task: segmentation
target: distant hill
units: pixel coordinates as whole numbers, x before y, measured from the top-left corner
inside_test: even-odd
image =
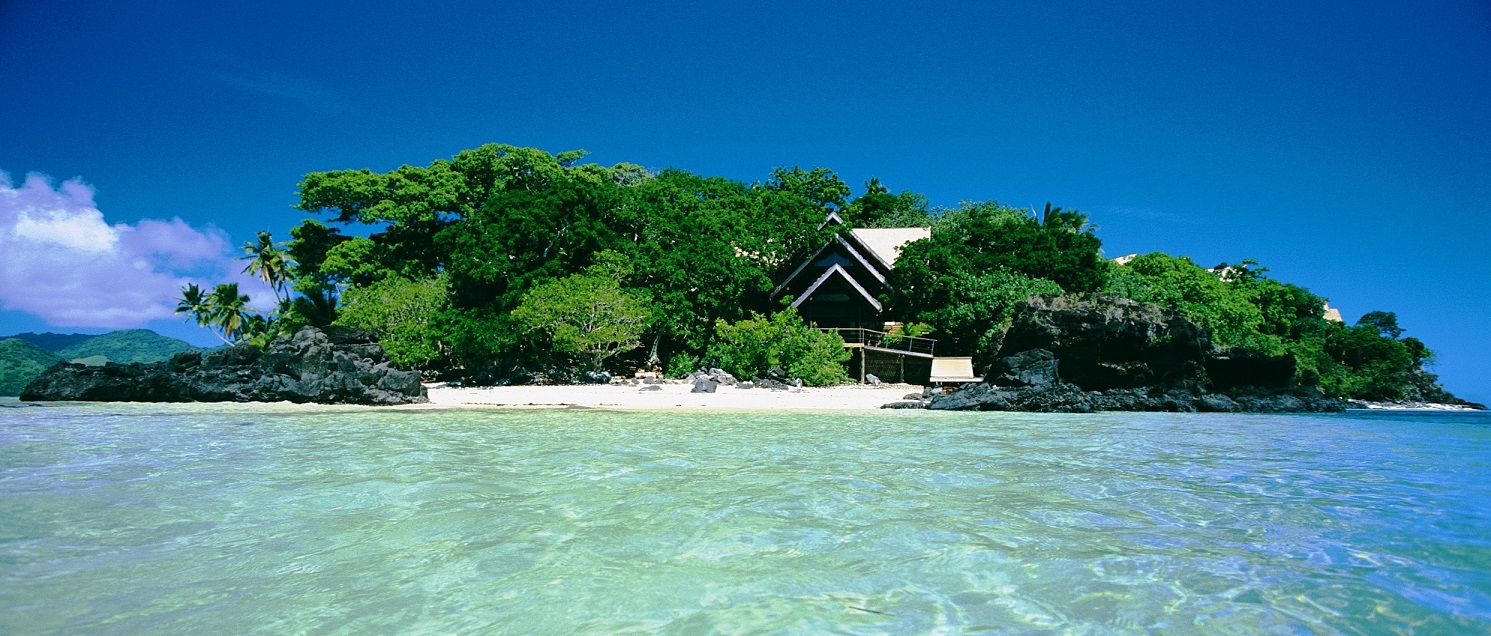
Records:
[[[163,336],[146,329],[116,331],[91,337],[85,340],[53,352],[59,357],[68,360],[101,356],[114,363],[155,362],[169,359],[173,354],[195,348],[187,342]]]
[[[61,358],[19,338],[0,339],[0,396],[17,396],[24,386],[43,371],[62,359]]]
[[[18,333],[13,336],[0,336],[18,339],[29,343],[43,350],[50,352],[56,352],[80,344],[98,336],[97,334],[61,334],[48,332],[42,333],[28,333]]]

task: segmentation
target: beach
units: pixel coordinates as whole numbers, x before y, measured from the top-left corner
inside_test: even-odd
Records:
[[[855,385],[777,390],[758,388],[744,389],[728,385],[719,386],[714,393],[692,393],[692,384],[680,381],[654,384],[615,383],[602,385],[529,386],[463,388],[437,383],[427,385],[429,405],[445,407],[485,407],[544,408],[566,407],[641,410],[698,409],[742,411],[820,411],[875,410],[888,403],[904,400],[908,395],[922,393],[922,386],[902,384]]]

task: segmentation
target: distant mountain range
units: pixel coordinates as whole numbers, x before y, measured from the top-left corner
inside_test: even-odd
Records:
[[[135,329],[118,331],[97,335],[80,334],[26,333],[0,338],[0,396],[17,396],[25,384],[58,361],[75,361],[89,364],[147,362],[164,361],[176,353],[196,348],[184,341],[163,336],[149,330]]]

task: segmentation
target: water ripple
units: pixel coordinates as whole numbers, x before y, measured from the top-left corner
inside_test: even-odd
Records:
[[[266,632],[699,633],[1231,632],[1456,633],[1491,630],[1491,420],[1478,416],[1356,414],[1324,417],[1148,414],[1062,415],[892,413],[869,415],[630,413],[598,411],[454,411],[242,405],[124,405],[47,405],[0,411],[0,633]]]

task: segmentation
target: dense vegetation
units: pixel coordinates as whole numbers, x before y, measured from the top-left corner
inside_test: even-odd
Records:
[[[836,336],[785,332],[796,317],[768,299],[773,284],[837,233],[853,227],[930,226],[931,238],[906,245],[896,263],[888,302],[892,317],[932,331],[940,353],[973,355],[983,362],[996,353],[1016,302],[1036,293],[1104,293],[1163,305],[1209,328],[1218,348],[1297,357],[1302,380],[1335,395],[1375,399],[1443,398],[1424,366],[1433,356],[1417,339],[1403,337],[1393,315],[1374,311],[1353,327],[1324,319],[1324,300],[1297,286],[1268,279],[1255,263],[1204,269],[1185,258],[1149,253],[1122,265],[1103,259],[1096,229],[1082,213],[1049,206],[1039,212],[980,202],[935,211],[916,193],[894,193],[873,178],[859,197],[830,170],[779,167],[763,182],[753,184],[670,169],[654,173],[628,163],[608,167],[581,163],[584,152],[550,153],[505,145],[487,145],[421,166],[404,166],[385,173],[354,169],[310,173],[300,185],[300,209],[315,215],[291,230],[291,241],[276,244],[267,232],[244,246],[247,271],[273,287],[278,305],[266,315],[251,311],[235,285],[185,289],[179,308],[226,340],[260,341],[305,325],[338,323],[375,330],[394,361],[434,373],[491,377],[491,369],[628,369],[646,365],[681,373],[711,359],[736,375],[760,374],[764,365],[779,364],[813,384],[844,381]],[[847,225],[818,227],[829,212],[837,212]]]
[[[111,332],[91,337],[79,343],[54,352],[60,357],[67,360],[101,356],[111,362],[123,364],[139,362],[156,362],[168,359],[176,353],[194,348],[190,344],[181,340],[160,335],[153,331],[142,329],[132,329]]]
[[[46,369],[58,362],[61,358],[19,338],[0,339],[0,396],[18,396],[24,386]]]

